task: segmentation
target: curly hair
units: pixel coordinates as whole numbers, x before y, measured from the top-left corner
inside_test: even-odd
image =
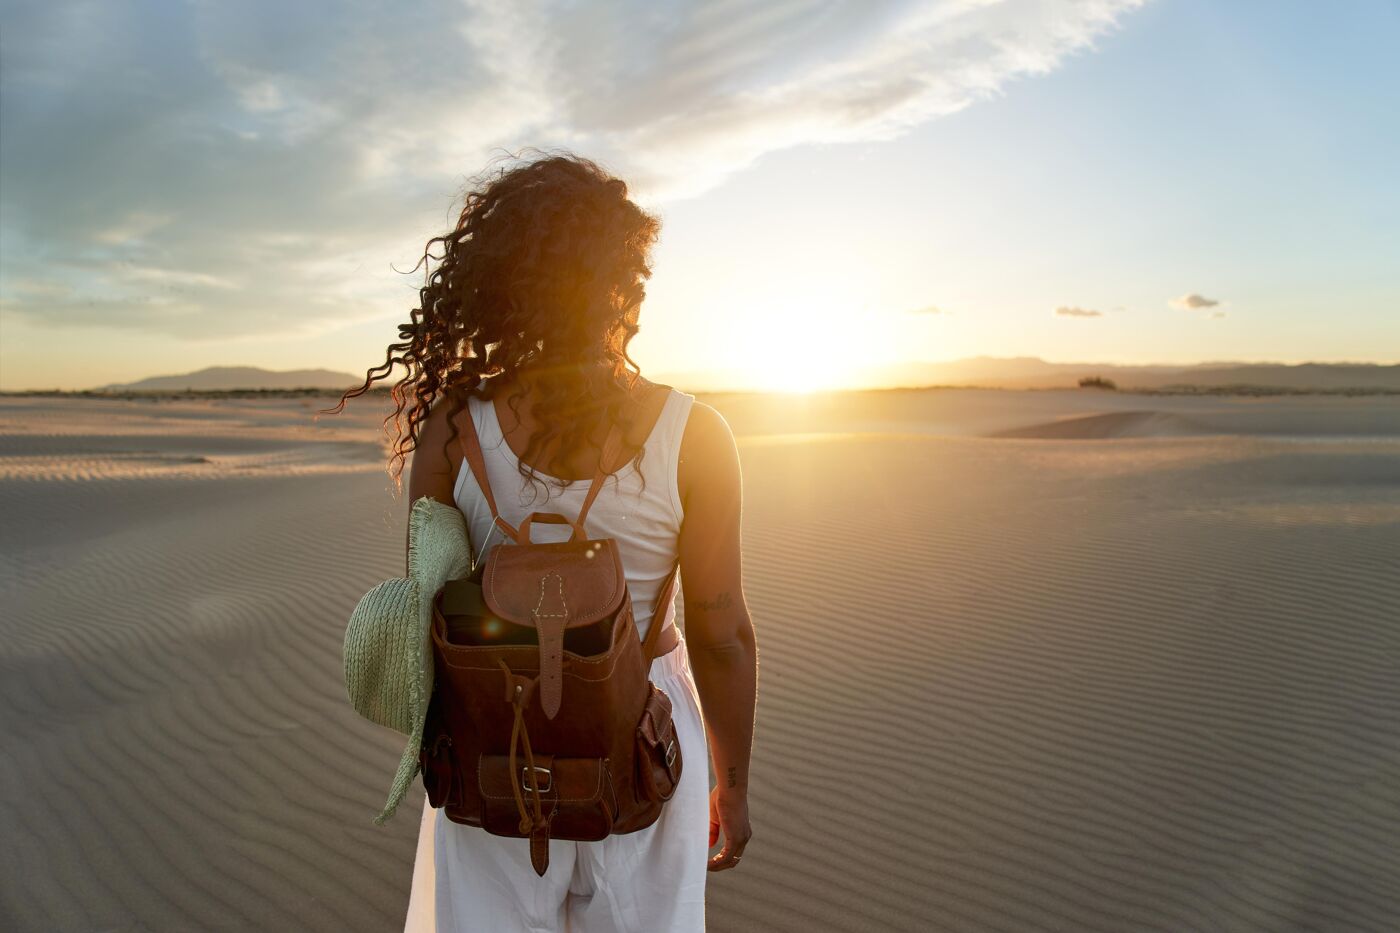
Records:
[[[537,426],[521,459],[521,473],[532,482],[540,476],[531,464],[544,452],[579,450],[616,422],[626,433],[637,416],[632,392],[641,371],[628,354],[651,269],[649,256],[659,234],[659,220],[629,200],[627,185],[587,159],[568,153],[531,150],[533,157],[506,156],[470,182],[455,230],[429,240],[419,263],[426,271],[418,303],[379,366],[367,371],[364,384],[344,393],[332,414],[401,364],[408,372],[391,390],[396,410],[383,421],[396,429],[389,470],[399,490],[404,460],[417,446],[420,428],[435,400],[448,398],[451,441],[457,437],[457,418],[471,393],[490,400],[512,376],[528,368],[532,378],[532,414]],[[506,401],[516,415],[523,392],[514,392]]]

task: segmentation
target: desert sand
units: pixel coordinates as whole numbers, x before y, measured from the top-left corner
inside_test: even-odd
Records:
[[[746,479],[746,591],[759,634],[762,678],[751,795],[755,838],[740,869],[710,877],[712,931],[1396,931],[1400,914],[1400,398],[1151,396],[1107,393],[940,390],[802,397],[712,396],[739,436]],[[349,610],[376,581],[403,573],[406,500],[394,496],[380,440],[382,398],[312,421],[327,399],[140,401],[0,397],[0,928],[17,931],[402,930],[418,846],[421,786],[386,827],[371,824],[390,783],[402,739],[357,717],[344,698],[340,649]]]

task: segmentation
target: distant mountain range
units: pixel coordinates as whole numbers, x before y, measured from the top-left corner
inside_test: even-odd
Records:
[[[888,369],[881,380],[892,385],[956,385],[1016,388],[1076,387],[1080,378],[1096,376],[1114,381],[1121,388],[1162,388],[1178,385],[1203,386],[1246,386],[1295,389],[1400,389],[1400,365],[1340,363],[1306,363],[1298,364],[1215,362],[1186,366],[1152,365],[1137,366],[1096,363],[1052,363],[1036,358],[1005,358],[980,357],[941,363],[909,364]]]
[[[362,383],[364,379],[350,374],[322,369],[275,371],[254,367],[210,367],[191,373],[150,377],[137,382],[102,386],[94,391],[159,391],[315,388],[342,390]]]
[[[1111,380],[1121,389],[1158,389],[1181,385],[1203,387],[1244,386],[1301,390],[1376,389],[1400,391],[1400,365],[1341,363],[1311,363],[1295,364],[1218,362],[1184,366],[1154,365],[1138,366],[1095,363],[1054,363],[1032,357],[1008,358],[980,357],[946,362],[907,363],[871,370],[861,382],[880,387],[960,386],[1014,388],[1075,388],[1081,378],[1096,377]],[[158,376],[131,383],[102,386],[98,391],[159,391],[310,388],[342,390],[362,383],[362,377],[324,369],[275,371],[252,367],[212,367],[186,374]],[[689,391],[710,391],[744,387],[754,381],[741,371],[661,375],[657,377]]]
[[[1189,365],[1127,365],[1100,363],[1056,363],[1033,357],[1004,358],[977,357],[944,362],[914,362],[858,371],[850,382],[875,387],[912,387],[945,386],[1027,389],[1078,387],[1079,379],[1095,377],[1110,380],[1122,389],[1161,389],[1176,386],[1211,387],[1249,387],[1294,390],[1327,390],[1350,389],[1400,391],[1400,365],[1345,363],[1306,363],[1300,364],[1217,362]],[[751,374],[736,370],[674,374],[662,380],[692,391],[719,391],[743,388],[755,382]]]

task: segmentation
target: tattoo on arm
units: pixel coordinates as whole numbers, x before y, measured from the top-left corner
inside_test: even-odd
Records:
[[[728,787],[733,788],[737,786],[736,767],[732,766],[727,769]]]
[[[695,608],[704,611],[717,611],[730,608],[733,602],[730,593],[726,591],[721,593],[712,601],[697,599],[694,603]]]

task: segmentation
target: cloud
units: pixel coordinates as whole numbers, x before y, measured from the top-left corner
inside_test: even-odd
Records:
[[[1055,309],[1054,314],[1061,317],[1084,318],[1095,318],[1103,316],[1103,312],[1097,310],[1087,309],[1071,306],[1060,306]]]
[[[1211,313],[1210,317],[1213,319],[1220,319],[1226,317],[1226,312],[1222,311],[1216,311]]]
[[[945,310],[935,305],[927,305],[919,308],[913,309],[909,313],[923,315],[941,315],[949,313]]]
[[[1196,293],[1190,293],[1169,301],[1170,306],[1182,310],[1193,310],[1216,307],[1221,302],[1208,298]]]
[[[5,310],[58,326],[115,326],[202,340],[274,333],[310,335],[407,310],[418,282],[388,267],[411,268],[427,238],[451,224],[453,190],[500,148],[565,146],[598,157],[653,203],[702,193],[771,152],[802,145],[891,140],[920,124],[1002,93],[1015,79],[1047,73],[1110,29],[1143,0],[901,0],[844,4],[813,0],[745,4],[488,0],[338,4],[330,16],[322,4],[254,0],[237,4],[5,4],[0,54],[6,65],[0,100],[0,257],[6,269],[36,270],[70,290],[59,300],[0,281]]]

